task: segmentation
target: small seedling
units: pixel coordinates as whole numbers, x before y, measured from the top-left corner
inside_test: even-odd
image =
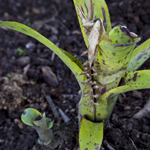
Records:
[[[103,132],[104,124],[109,117],[112,111],[118,96],[121,93],[133,90],[142,89],[146,89],[150,88],[150,70],[136,71],[150,56],[150,39],[143,43],[143,44],[136,48],[136,44],[140,41],[140,37],[134,33],[129,31],[127,27],[119,25],[113,28],[111,26],[110,18],[108,9],[106,4],[104,0],[73,0],[77,13],[81,29],[85,43],[87,47],[87,51],[81,55],[89,54],[88,55],[87,61],[83,64],[76,58],[64,50],[59,48],[46,38],[39,33],[25,25],[16,22],[4,21],[0,22],[0,26],[15,30],[30,36],[36,39],[52,50],[67,65],[75,76],[79,84],[82,91],[82,96],[79,103],[79,126],[80,124],[79,138],[80,150],[98,150],[101,146],[102,141],[103,137]],[[27,118],[28,120],[32,115]]]
[[[59,143],[59,139],[56,137],[54,137],[54,135],[51,129],[53,125],[53,123],[49,117],[48,119],[45,115],[45,114],[46,113],[42,114],[40,112],[33,108],[27,108],[23,113],[21,116],[21,120],[27,125],[32,126],[37,132],[39,136],[38,143],[42,145],[44,145],[48,147],[53,149],[57,147]]]
[[[20,56],[24,56],[28,54],[20,48],[17,48],[18,54]]]
[[[12,79],[12,76],[8,73],[7,75],[10,80]]]

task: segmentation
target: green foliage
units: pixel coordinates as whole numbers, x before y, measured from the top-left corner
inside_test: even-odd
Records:
[[[144,85],[149,84],[150,84],[150,79],[149,81],[150,75],[150,70],[144,70],[140,71],[135,71],[124,74],[124,76],[122,76],[122,79],[120,83],[120,86],[128,85],[137,84],[146,84]]]
[[[135,49],[132,54],[128,67],[126,71],[126,72],[133,71],[137,70],[150,56],[150,39],[149,39]]]
[[[44,129],[48,129],[52,128],[53,124],[54,123],[50,120],[52,119],[50,119],[45,116],[45,112],[42,116],[42,119],[39,120],[35,120],[33,121],[34,125],[35,125]]]
[[[110,19],[109,12],[106,4],[104,0],[73,0],[75,5],[82,33],[88,50],[81,55],[88,53],[88,60],[83,64],[76,58],[64,50],[59,48],[46,38],[34,30],[22,24],[16,22],[4,21],[0,22],[0,26],[4,27],[21,32],[36,39],[43,44],[49,48],[60,57],[64,63],[68,66],[73,73],[77,79],[79,84],[82,91],[82,96],[80,100],[79,107],[79,121],[81,126],[79,135],[80,141],[80,146],[81,150],[90,149],[90,150],[99,149],[103,138],[103,122],[108,119],[112,111],[118,96],[118,94],[129,91],[133,90],[150,88],[150,70],[136,71],[150,56],[150,39],[145,42],[141,45],[139,47],[135,48],[140,39],[136,34],[131,32],[124,26],[117,26],[112,29]],[[41,126],[41,130],[51,128],[53,124],[49,119],[45,117],[45,114],[41,115],[38,111],[28,108],[22,116],[22,121],[26,124],[32,126]],[[44,124],[35,119],[39,116],[43,117]],[[42,138],[46,138],[43,135]],[[52,123],[47,123],[50,121]]]
[[[35,126],[35,125],[40,127],[44,129],[47,128],[45,129],[50,129],[53,125],[53,121],[52,123],[51,119],[47,118],[45,115],[45,113],[42,115],[40,112],[33,108],[27,108],[27,110],[26,108],[21,116],[21,119],[23,122],[24,123],[27,125],[31,126]]]
[[[118,94],[126,92],[133,90],[144,89],[149,89],[150,87],[150,70],[145,70],[141,71],[136,71],[125,74],[122,78],[119,86],[110,90],[109,90],[100,97],[97,103],[100,103],[101,105],[101,109],[98,109],[97,107],[97,117],[100,116],[101,116],[102,119],[108,118],[115,103],[117,99]],[[108,111],[109,110],[111,111]]]
[[[126,35],[125,38],[121,38],[119,37],[118,41],[118,45],[114,45],[105,41],[103,41],[100,43],[99,44],[100,47],[99,52],[96,58],[99,63],[101,67],[96,69],[98,70],[100,74],[98,77],[98,81],[102,84],[107,84],[112,82],[116,80],[116,78],[122,77],[121,76],[126,70],[128,66],[129,61],[132,54],[132,52],[136,44],[134,43],[137,42],[141,39],[138,38],[134,39],[133,44],[132,42],[129,46],[129,43],[125,43],[124,45],[124,40],[128,39],[128,37]],[[123,39],[123,40],[119,40],[122,39]],[[121,33],[122,35],[122,32]]]
[[[82,90],[83,94],[81,98],[79,108],[80,116],[80,120],[84,120],[85,115],[89,120],[94,121],[99,121],[106,120],[110,115],[112,111],[118,96],[120,93],[138,89],[143,89],[150,88],[150,84],[145,81],[150,80],[149,71],[133,72],[126,74],[124,73],[129,71],[133,71],[137,69],[148,59],[150,55],[149,51],[150,47],[150,42],[149,40],[134,50],[137,43],[141,40],[137,35],[131,32],[124,26],[117,26],[112,29],[107,29],[105,25],[106,20],[106,24],[111,25],[109,19],[104,20],[103,14],[97,15],[102,9],[97,10],[96,8],[102,8],[105,2],[102,0],[98,1],[84,0],[74,0],[75,5],[81,29],[85,42],[88,48],[89,65],[84,65],[89,69],[84,69],[82,74],[85,74],[87,78],[83,83],[85,86],[84,90]],[[80,141],[84,141],[84,138],[86,137],[86,142],[90,140],[84,135],[84,121],[82,121],[80,131]],[[96,27],[97,21],[93,19],[100,18],[103,20],[103,23],[99,22],[100,25],[100,31],[98,25]],[[92,44],[97,40],[97,36],[99,38],[97,47]],[[84,150],[86,147],[86,143],[83,148],[80,146],[81,150]],[[100,35],[99,36],[96,30],[99,30]],[[94,57],[94,61],[89,60]],[[107,11],[107,7],[105,7],[105,12]],[[106,16],[109,18],[109,12]],[[89,148],[94,150],[94,147]],[[89,132],[94,132],[94,128],[93,130]],[[91,37],[92,33],[94,38]],[[94,5],[92,8],[92,2]],[[89,16],[89,11],[91,13]],[[92,14],[93,18],[91,19]]]
[[[42,114],[40,112],[33,108],[27,108],[21,116],[21,120],[27,125],[34,127],[34,128],[37,132],[39,136],[38,142],[39,144],[48,146],[48,147],[53,149],[57,147],[59,142],[59,139],[53,135],[53,133],[51,129],[53,125],[53,123],[49,117],[48,119],[45,115],[45,114],[46,113]]]
[[[95,123],[88,120],[84,118],[83,119],[81,123],[79,138],[79,141],[81,150],[98,150],[100,148],[103,138],[103,122],[99,123]]]
[[[34,122],[37,118],[42,116],[40,112],[33,108],[27,108],[27,110],[26,108],[21,116],[21,119],[23,122],[24,123],[27,125],[32,126],[34,126]]]

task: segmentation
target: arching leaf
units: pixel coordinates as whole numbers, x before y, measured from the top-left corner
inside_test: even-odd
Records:
[[[132,54],[128,67],[126,72],[133,71],[134,71],[140,67],[150,56],[150,39],[149,39],[135,49]]]
[[[113,97],[118,94],[134,90],[145,89],[146,89],[150,88],[150,83],[148,84],[144,84],[140,83],[142,84],[138,84],[134,83],[136,84],[132,84],[121,86],[116,88],[112,88],[114,89],[108,91],[103,95],[101,97],[99,101],[98,99],[99,102],[101,99],[105,99],[106,100]]]
[[[13,30],[18,31],[34,38],[40,42],[42,43],[53,51],[70,69],[73,73],[77,79],[79,84],[82,90],[83,86],[83,85],[80,83],[84,81],[84,75],[81,76],[80,74],[82,73],[81,62],[76,58],[70,54],[63,50],[59,48],[55,45],[49,40],[42,35],[36,31],[25,25],[20,23],[8,21],[2,21],[1,23],[0,21],[0,26],[8,28]]]
[[[121,80],[120,86],[117,87],[110,90],[109,90],[101,96],[97,102],[97,103],[101,105],[102,106],[96,106],[96,116],[97,120],[103,119],[104,120],[108,118],[112,111],[115,103],[117,99],[118,94],[134,90],[145,89],[149,89],[150,87],[150,70],[145,70],[141,71],[137,71],[128,73],[124,75],[124,76]]]
[[[121,84],[122,86],[117,87],[110,90],[103,94],[98,101],[99,104],[101,100],[108,100],[108,99],[113,97],[118,94],[125,92],[132,91],[130,90],[146,89],[150,88],[150,70],[141,70],[143,71],[138,71],[127,73],[123,78],[121,82]]]
[[[150,70],[143,70],[139,71],[135,71],[124,74],[124,75],[121,80],[120,85],[120,86],[134,84],[150,84]]]

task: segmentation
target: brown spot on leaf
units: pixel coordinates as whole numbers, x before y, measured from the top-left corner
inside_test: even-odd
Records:
[[[84,4],[87,11],[88,14],[88,8],[85,2]]]
[[[130,54],[130,50],[127,54],[127,55]]]
[[[23,114],[24,116],[26,113],[26,111],[24,111]]]
[[[84,12],[83,7],[81,5],[81,9],[84,14]]]
[[[106,65],[105,62],[105,60],[102,60],[104,65]]]
[[[134,75],[133,79],[132,77],[133,81],[136,81],[137,75],[138,74],[137,71]]]
[[[107,25],[105,12],[104,8],[102,6],[101,10],[102,9],[103,16],[104,20],[103,18],[103,23],[106,31],[107,27]]]
[[[14,28],[14,26],[9,26],[12,28]]]
[[[28,32],[23,28],[21,29],[26,32]]]
[[[99,147],[96,147],[95,150],[99,150]]]
[[[102,94],[104,94],[106,91],[106,84],[104,88],[102,88],[101,93]]]
[[[132,38],[131,34],[130,36],[130,31],[125,27],[124,26],[120,26],[121,31],[124,32],[125,32],[126,35]]]
[[[138,60],[142,58],[142,57],[146,55],[147,57],[147,52],[144,53],[139,55],[137,59]]]
[[[119,77],[115,77],[115,80],[119,79],[117,78]]]
[[[113,53],[111,53],[115,56],[117,54]]]

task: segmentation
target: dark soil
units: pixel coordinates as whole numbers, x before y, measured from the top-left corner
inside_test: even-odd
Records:
[[[0,150],[47,150],[48,148],[37,144],[37,134],[34,129],[22,123],[20,117],[25,108],[32,107],[38,109],[41,113],[46,112],[46,115],[52,119],[56,123],[61,125],[61,129],[55,125],[54,128],[63,139],[58,149],[61,150],[77,150],[78,146],[78,121],[77,117],[78,113],[78,104],[80,97],[79,86],[75,78],[65,64],[46,47],[40,43],[33,39],[20,33],[5,29],[0,29]],[[72,54],[81,60],[80,55],[86,49],[80,30],[76,14],[72,0],[0,0],[0,20],[8,20],[20,22],[29,26],[35,29],[56,44],[56,45]],[[105,130],[102,150],[150,150],[150,120],[147,116],[140,119],[133,119],[133,115],[141,109],[143,108],[150,96],[149,90],[142,90],[139,92],[130,92],[120,96],[117,102],[107,127]],[[125,25],[132,31],[142,37],[141,43],[150,37],[150,0],[106,0],[109,8],[113,27],[118,24]],[[63,117],[55,118],[50,106],[45,97],[46,95],[50,95],[56,107],[61,110],[69,117],[70,121],[67,123],[64,123]],[[52,80],[49,72],[50,67],[57,77],[58,81],[51,82]],[[149,69],[150,60],[146,61],[141,69]],[[19,48],[24,51],[24,53],[18,49]]]

